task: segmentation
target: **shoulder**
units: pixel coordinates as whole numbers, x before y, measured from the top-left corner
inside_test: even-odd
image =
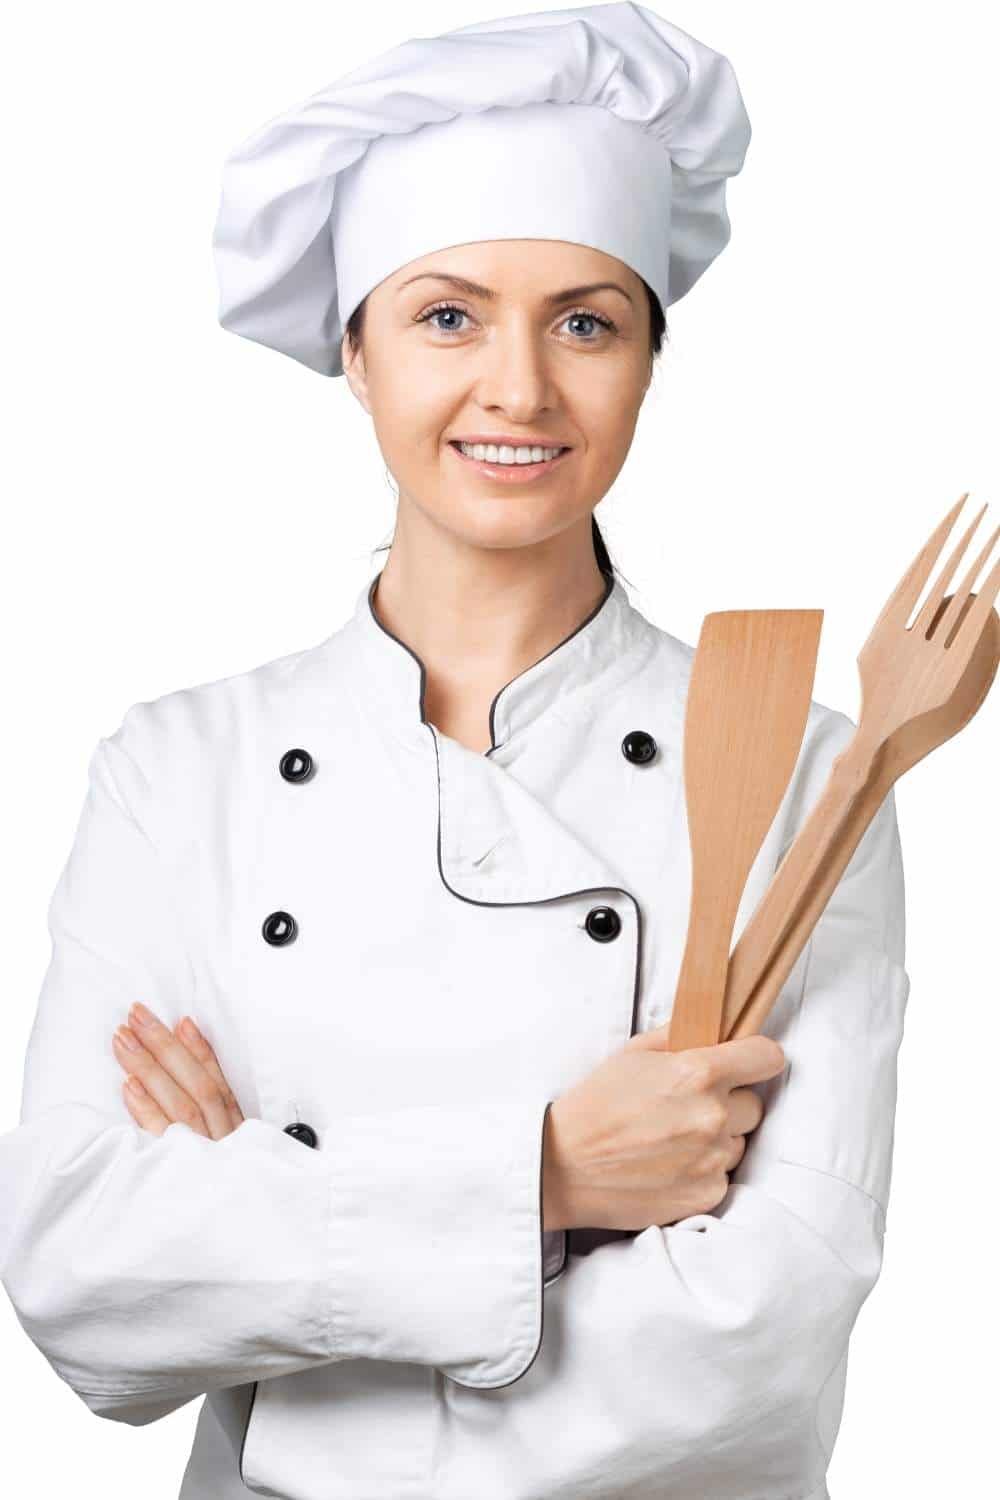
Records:
[[[652,731],[656,739],[670,751],[683,778],[685,712],[697,646],[657,625],[630,604],[636,629],[646,644],[640,668],[625,686],[627,718]],[[826,789],[835,759],[848,747],[858,728],[856,720],[844,710],[811,697],[799,751],[776,818],[782,854]],[[874,814],[847,869],[854,878],[862,869],[901,865],[901,854],[895,791],[891,787]]]
[[[664,727],[679,752],[682,748],[687,700],[697,649],[695,644],[653,622],[639,607],[629,601],[627,608],[635,634],[643,643],[639,667],[627,688],[644,703],[662,705]],[[821,789],[833,760],[850,741],[857,727],[855,721],[842,710],[811,697],[798,761],[793,779],[804,798],[811,800]]]
[[[239,733],[247,713],[255,703],[280,690],[308,651],[302,650],[273,659],[244,671],[171,690],[151,699],[137,701],[127,707],[117,728],[105,738],[105,742],[154,763],[168,751],[176,753]]]
[[[888,936],[879,939],[894,953],[902,951],[902,851],[894,786],[890,787],[875,811],[841,877],[838,889],[841,914],[852,901],[861,922],[880,912],[886,900],[896,901],[886,921]],[[833,764],[854,738],[859,725],[849,713],[813,697],[809,704],[800,748],[775,820],[779,838],[779,861],[827,787]],[[696,652],[696,646],[646,621],[643,627],[653,644],[642,675],[652,683],[644,698],[647,702],[666,694],[665,726],[672,737],[678,765],[683,766],[685,709]]]
[[[335,671],[342,626],[333,636],[239,672],[181,687],[128,705],[114,730],[100,739],[94,755],[122,799],[138,819],[167,829],[170,816],[216,800],[247,757],[258,753],[261,745],[296,722],[298,704],[315,696],[317,672]]]

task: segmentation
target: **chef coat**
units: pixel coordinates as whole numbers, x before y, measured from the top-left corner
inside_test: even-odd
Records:
[[[641,1231],[543,1231],[541,1177],[544,1118],[552,1102],[639,1031],[667,1024],[686,938],[691,870],[682,772],[684,708],[695,648],[648,621],[617,582],[573,633],[496,693],[486,753],[473,752],[424,719],[424,664],[373,612],[374,579],[328,639],[250,670],[134,704],[94,750],[79,826],[48,910],[52,948],[27,1051],[20,1125],[0,1137],[0,1273],[22,1327],[58,1374],[99,1417],[143,1426],[204,1395],[180,1500],[234,1500],[248,1491],[297,1500],[820,1500],[841,1415],[850,1331],[880,1272],[891,1171],[897,1059],[907,995],[901,850],[892,792],[870,825],[763,1027],[786,1050],[785,1072],[758,1086],[765,1114],[716,1209]],[[158,1137],[136,1126],[125,1106],[110,1036],[139,999],[171,1026],[189,1011],[209,1037],[247,1118],[220,1142],[175,1121]],[[734,929],[739,934],[856,726],[848,715],[813,700],[794,774],[748,879]]]

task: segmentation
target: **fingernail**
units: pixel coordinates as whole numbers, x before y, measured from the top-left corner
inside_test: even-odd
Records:
[[[156,1024],[157,1017],[138,1001],[131,1007],[130,1018],[136,1020],[141,1026],[150,1026]]]
[[[144,1095],[146,1092],[143,1085],[136,1077],[132,1076],[126,1080],[126,1087],[132,1092],[139,1096]]]
[[[126,1027],[119,1027],[115,1034],[115,1038],[122,1045],[131,1051],[137,1052],[142,1050],[141,1045],[138,1040],[130,1030]]]
[[[182,1022],[179,1029],[184,1037],[188,1040],[194,1042],[202,1040],[201,1035],[198,1029],[190,1018],[186,1017]]]

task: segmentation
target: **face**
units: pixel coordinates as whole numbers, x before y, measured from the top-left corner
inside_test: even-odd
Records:
[[[591,513],[622,468],[651,375],[649,304],[641,278],[618,259],[579,244],[546,240],[499,240],[450,247],[410,262],[373,289],[366,302],[362,350],[354,357],[345,337],[341,348],[346,380],[373,420],[381,452],[399,488],[399,507],[415,506],[427,520],[469,545],[487,548],[515,548],[543,542],[585,522],[588,545]],[[463,456],[457,441],[480,442],[503,438],[516,450],[498,453],[499,459],[517,457],[517,447],[565,448],[553,461],[507,465]]]

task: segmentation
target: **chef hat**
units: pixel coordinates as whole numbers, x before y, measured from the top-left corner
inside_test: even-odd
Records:
[[[402,266],[437,249],[478,241],[542,238],[580,243],[616,257],[645,279],[665,309],[686,293],[730,239],[725,180],[742,168],[751,128],[729,60],[645,7],[626,1],[480,21],[433,37],[412,39],[381,54],[263,125],[226,158],[214,242],[220,321],[226,329],[278,350],[325,375],[343,374],[339,347],[347,320],[369,291]]]

